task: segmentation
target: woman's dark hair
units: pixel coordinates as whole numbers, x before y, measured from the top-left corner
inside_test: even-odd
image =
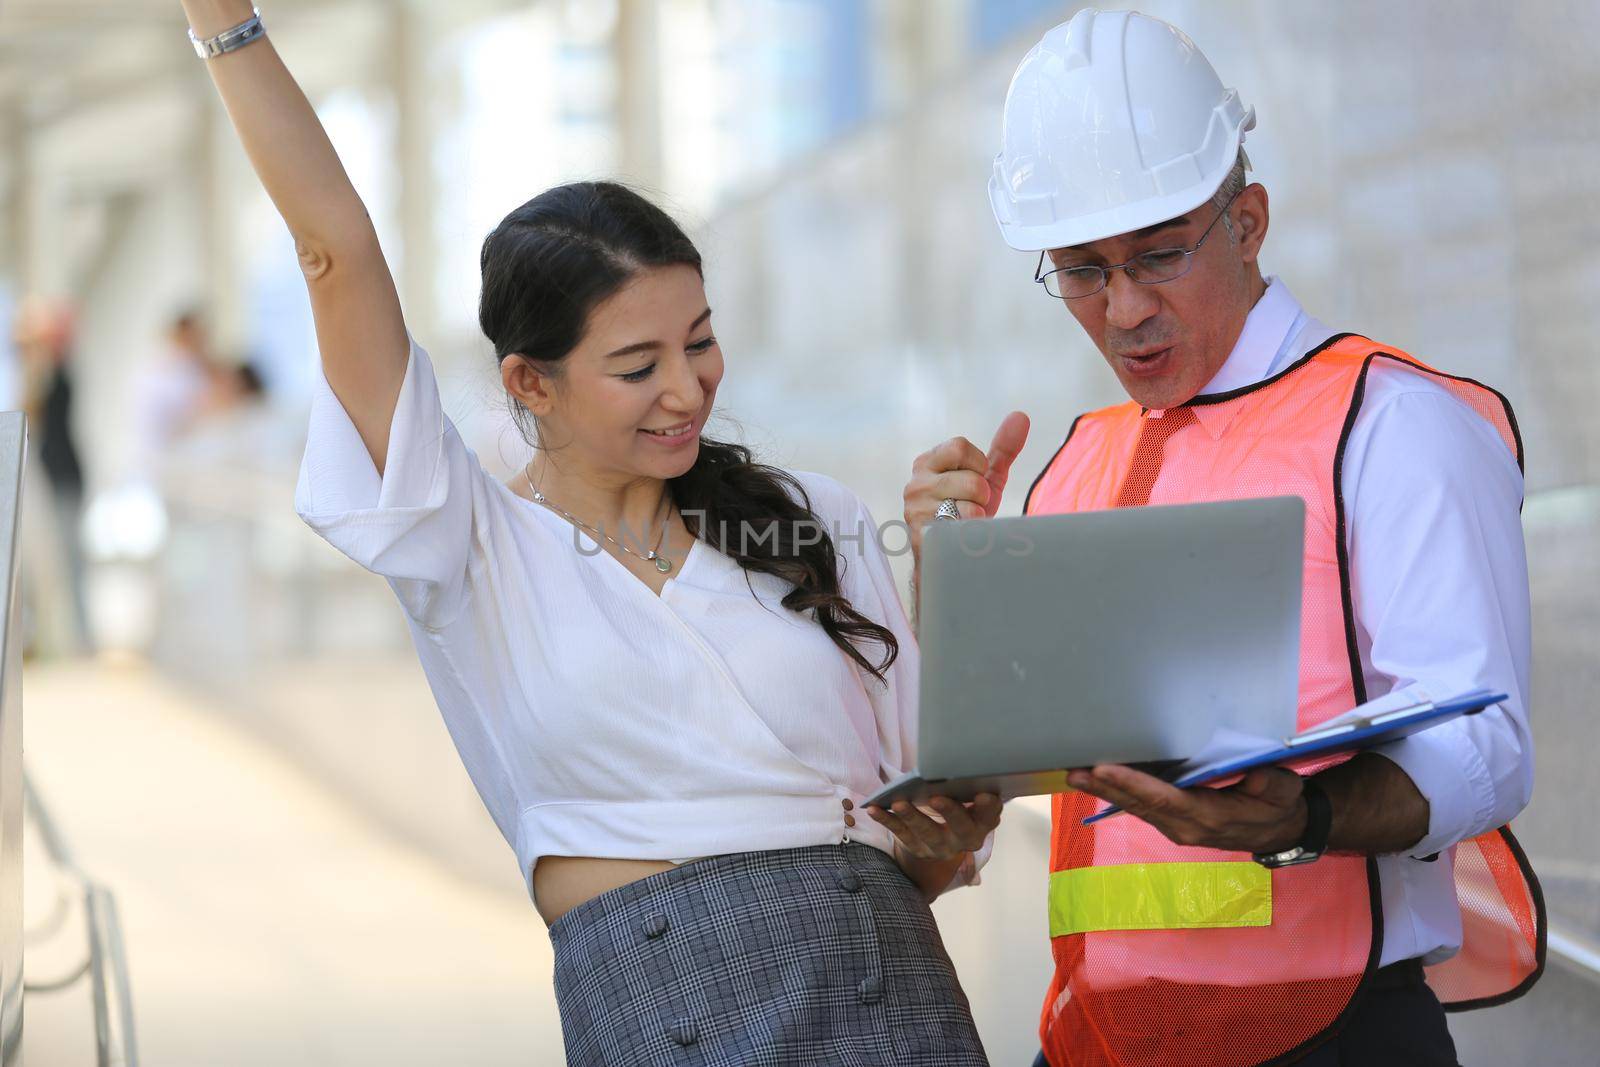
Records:
[[[512,211],[484,240],[480,260],[482,275],[479,321],[500,362],[513,353],[554,366],[580,343],[593,308],[618,291],[642,269],[684,264],[703,274],[701,258],[692,242],[666,213],[630,188],[611,182],[578,182],[552,188]],[[787,471],[754,461],[748,447],[701,438],[697,460],[689,471],[669,481],[669,491],[691,533],[735,560],[744,570],[777,575],[795,585],[781,603],[797,613],[810,609],[828,636],[859,665],[880,680],[899,653],[894,633],[858,612],[841,592],[833,538],[815,515],[803,487]],[[512,397],[512,415],[530,445],[536,445],[537,433],[525,408]],[[883,645],[882,659],[875,665],[855,646],[862,639]]]

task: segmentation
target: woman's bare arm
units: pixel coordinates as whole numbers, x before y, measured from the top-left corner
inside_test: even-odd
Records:
[[[394,283],[382,254],[373,224],[311,105],[279,57],[269,38],[207,61],[208,69],[255,171],[294,238],[310,295],[324,372],[329,383],[353,421],[381,475],[384,466],[391,422],[403,379],[408,352],[406,329]],[[251,16],[251,0],[181,0],[195,34],[205,39],[246,20]]]

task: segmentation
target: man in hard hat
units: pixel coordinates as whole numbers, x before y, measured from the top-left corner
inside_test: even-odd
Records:
[[[1131,400],[1078,418],[1023,504],[1029,514],[1295,494],[1307,503],[1298,725],[1306,729],[1372,697],[1408,689],[1443,696],[1481,687],[1511,694],[1502,706],[1320,769],[1255,771],[1231,788],[1182,791],[1124,766],[1073,772],[1073,792],[1053,798],[1049,928],[1056,971],[1042,1008],[1042,1064],[1085,1065],[1456,1064],[1440,1001],[1459,1007],[1497,1003],[1528,988],[1542,967],[1543,929],[1537,885],[1506,823],[1528,803],[1533,776],[1526,713],[1530,647],[1528,580],[1520,526],[1520,444],[1509,404],[1489,387],[1434,371],[1394,347],[1323,326],[1257,265],[1270,221],[1266,189],[1246,182],[1243,141],[1255,118],[1181,31],[1138,13],[1083,11],[1045,35],[1018,67],[1005,104],[1004,143],[989,187],[992,207],[1009,246],[1041,253],[1035,282],[1068,310],[1095,343]],[[986,453],[959,437],[919,456],[905,494],[907,524],[917,532],[938,513],[992,517],[1028,424],[1013,412]],[[1082,825],[1104,800],[1138,816]]]

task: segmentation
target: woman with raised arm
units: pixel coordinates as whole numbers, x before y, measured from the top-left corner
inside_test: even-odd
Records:
[[[665,213],[621,185],[591,181],[552,188],[512,211],[483,242],[480,324],[494,347],[510,405],[535,454],[508,485],[486,473],[443,412],[429,358],[410,336],[371,222],[314,113],[243,0],[183,0],[195,39],[259,177],[293,234],[310,292],[322,362],[295,510],[339,550],[388,580],[404,609],[433,694],[474,783],[513,851],[555,948],[555,987],[570,1064],[781,1063],[968,1065],[987,1063],[927,902],[944,889],[975,881],[1001,813],[996,798],[856,817],[856,806],[915,762],[916,649],[873,521],[856,495],[831,478],[754,463],[747,448],[702,437],[724,369],[695,247]]]

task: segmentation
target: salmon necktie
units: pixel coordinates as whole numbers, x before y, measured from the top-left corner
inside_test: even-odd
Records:
[[[1136,507],[1148,504],[1151,492],[1161,470],[1166,443],[1173,434],[1196,421],[1193,409],[1185,405],[1166,409],[1160,416],[1150,412],[1142,419],[1132,462],[1115,501],[1114,507]]]

